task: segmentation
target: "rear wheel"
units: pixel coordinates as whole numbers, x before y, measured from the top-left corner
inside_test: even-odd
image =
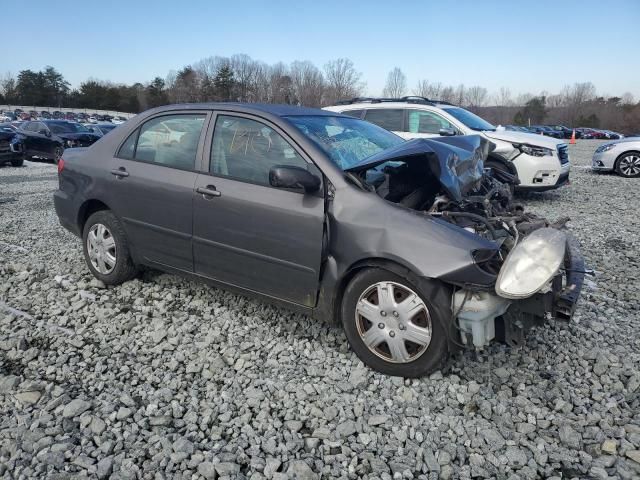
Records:
[[[57,165],[62,157],[63,153],[63,148],[61,147],[55,147],[54,150],[54,163]]]
[[[114,285],[123,283],[135,277],[138,271],[131,258],[127,240],[123,229],[118,219],[109,210],[103,210],[92,214],[86,222],[83,231],[83,248],[86,262],[92,274],[106,284]]]
[[[615,167],[615,171],[620,175],[624,177],[631,178],[640,177],[640,152],[626,152],[619,157],[616,161]]]
[[[448,341],[444,326],[448,321],[447,314],[449,307],[434,300],[436,288],[435,284],[427,283],[420,288],[408,279],[379,268],[371,268],[358,273],[349,284],[344,293],[341,316],[346,335],[353,350],[362,361],[372,368],[384,374],[406,377],[419,377],[430,373],[442,367],[448,355]]]
[[[19,157],[21,158],[11,160],[11,165],[14,167],[19,167],[23,166],[24,162],[24,157]]]

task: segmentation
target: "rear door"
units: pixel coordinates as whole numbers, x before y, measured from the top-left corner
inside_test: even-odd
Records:
[[[210,114],[199,111],[158,115],[148,120],[129,136],[110,160],[107,192],[108,204],[121,220],[137,255],[143,258],[145,262],[174,268],[189,272],[193,272],[193,258],[191,245],[193,217],[192,208],[194,187],[202,159],[203,131]],[[170,139],[164,134],[170,124],[176,134]]]
[[[313,194],[271,187],[269,183],[269,169],[275,165],[293,165],[305,168],[321,177],[321,173],[304,153],[276,126],[256,117],[234,113],[217,115],[213,122],[214,128],[209,150],[209,174],[200,174],[197,179],[194,200],[194,220],[193,243],[195,272],[222,282],[302,305],[311,306],[315,305],[322,251],[324,219],[324,198],[322,193]]]
[[[47,146],[50,140],[43,134],[39,133],[39,130],[44,129],[44,125],[41,123],[32,121],[22,126],[21,129],[26,137],[24,142],[26,155],[29,156],[43,156],[48,155],[47,150]]]
[[[442,116],[435,112],[427,110],[413,109],[406,109],[405,130],[401,135],[405,138],[411,139],[416,138],[428,138],[439,137],[441,129],[452,130],[458,134],[461,134],[456,127]]]

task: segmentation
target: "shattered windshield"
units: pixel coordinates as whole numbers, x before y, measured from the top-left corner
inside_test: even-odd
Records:
[[[476,131],[495,131],[496,127],[480,117],[465,109],[457,107],[449,107],[444,110],[469,128]]]
[[[304,134],[316,143],[321,149],[325,151],[334,163],[343,170],[350,168],[370,156],[404,142],[402,138],[373,124],[353,118],[326,116],[291,116],[286,118],[291,122]]]

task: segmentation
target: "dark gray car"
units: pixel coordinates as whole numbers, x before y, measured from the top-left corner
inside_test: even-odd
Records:
[[[566,220],[552,224],[511,204],[510,185],[497,181],[482,165],[490,145],[478,136],[404,140],[372,124],[332,112],[290,106],[230,104],[197,104],[160,107],[140,114],[87,149],[69,151],[59,165],[59,189],[55,194],[55,205],[61,224],[82,238],[85,257],[93,275],[109,285],[131,280],[141,265],[195,277],[223,287],[254,294],[313,316],[341,322],[353,350],[364,362],[381,372],[409,377],[421,376],[442,366],[449,353],[462,346],[483,347],[493,339],[519,343],[527,329],[552,317],[568,319],[572,314],[582,285],[584,264],[575,246],[561,230]]]

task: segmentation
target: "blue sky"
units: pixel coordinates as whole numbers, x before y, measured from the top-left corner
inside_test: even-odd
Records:
[[[75,86],[89,77],[117,82],[145,82],[208,56],[244,53],[268,63],[309,60],[320,66],[337,57],[349,57],[363,75],[369,94],[380,95],[388,71],[397,66],[405,72],[411,89],[420,78],[445,84],[481,85],[494,92],[504,85],[514,93],[558,92],[565,84],[591,80],[601,94],[619,95],[628,91],[640,97],[640,0],[578,1],[531,0],[527,1],[355,1],[253,0],[231,1],[104,0],[99,2],[67,0],[32,0],[28,6],[16,0],[3,3],[3,18],[24,20],[3,23],[3,35],[18,42],[11,48],[6,40],[0,58],[0,74],[53,65]]]

